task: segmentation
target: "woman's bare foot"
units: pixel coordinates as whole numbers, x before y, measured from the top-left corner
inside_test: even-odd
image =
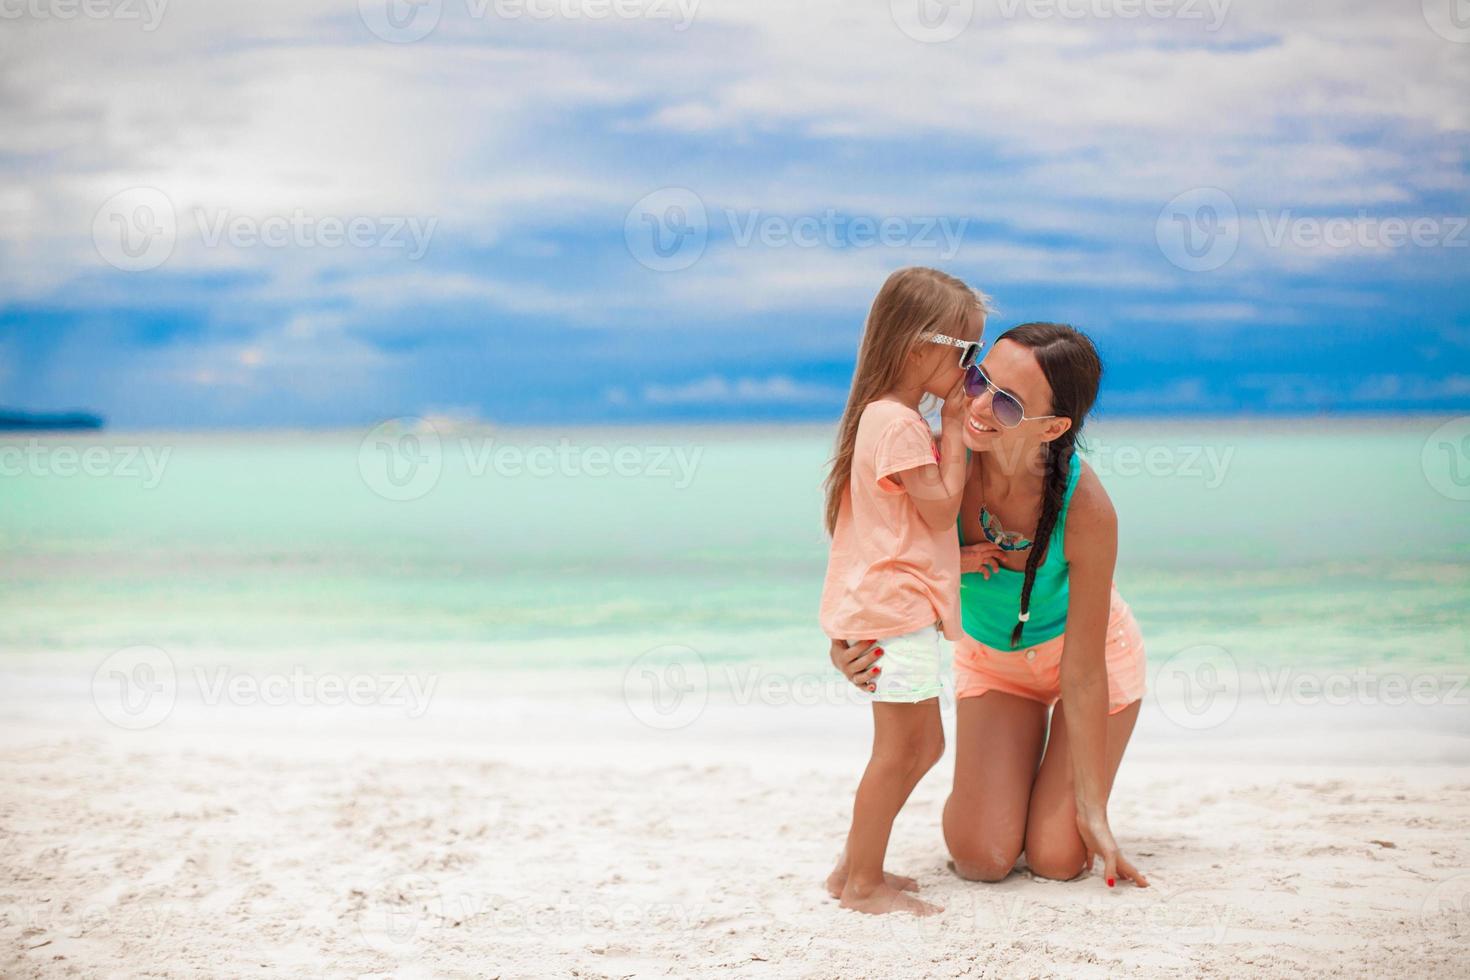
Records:
[[[893,912],[905,912],[918,916],[929,916],[943,911],[941,907],[919,899],[886,881],[872,888],[863,889],[850,885],[844,888],[840,896],[840,903],[842,907],[870,914],[883,914]]]
[[[844,854],[840,857],[837,865],[826,881],[825,887],[832,898],[840,898],[847,882],[848,876],[848,870]],[[900,875],[889,873],[884,871],[884,884],[902,891],[917,892],[920,888],[915,879]]]

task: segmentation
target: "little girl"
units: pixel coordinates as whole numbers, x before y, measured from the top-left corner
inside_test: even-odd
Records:
[[[962,440],[965,369],[976,360],[988,308],[988,299],[952,276],[929,268],[907,268],[890,275],[874,301],[868,317],[826,487],[826,525],[832,541],[821,605],[820,623],[830,638],[846,643],[878,637],[880,663],[872,689],[875,732],[871,757],[858,788],[846,848],[826,886],[844,907],[871,913],[906,911],[924,915],[941,909],[905,893],[918,888],[913,880],[882,872],[892,822],[921,777],[940,759],[945,745],[938,701],[941,687],[939,634],[958,639],[959,558],[956,520],[965,484],[966,454]],[[944,399],[939,449],[918,407],[926,394]]]

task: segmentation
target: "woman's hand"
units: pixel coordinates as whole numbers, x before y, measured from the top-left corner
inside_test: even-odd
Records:
[[[875,640],[865,640],[850,644],[844,641],[833,639],[831,643],[829,655],[832,663],[852,683],[862,689],[871,692],[875,692],[875,681],[882,669],[875,664],[884,653]]]
[[[1000,560],[1005,551],[995,544],[987,541],[978,544],[962,546],[960,550],[960,572],[965,573],[981,573],[986,580],[1000,565]]]
[[[1113,887],[1117,879],[1121,878],[1133,881],[1137,887],[1148,887],[1148,880],[1121,853],[1110,829],[1105,812],[1095,811],[1089,816],[1079,808],[1077,818],[1078,831],[1086,848],[1086,869],[1091,871],[1095,857],[1102,857],[1104,864],[1104,876],[1108,887]]]

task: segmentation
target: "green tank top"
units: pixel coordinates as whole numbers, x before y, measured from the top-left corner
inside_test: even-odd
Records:
[[[1068,576],[1069,568],[1063,545],[1067,515],[1081,470],[1081,457],[1075,451],[1071,456],[1069,474],[1062,504],[1045,557],[1036,574],[1031,595],[1030,615],[1021,638],[1024,645],[1033,646],[1065,633],[1069,593]],[[1011,649],[1011,635],[1018,621],[1024,572],[1001,567],[987,579],[980,572],[961,575],[960,592],[963,631],[985,646],[1002,650]],[[965,544],[962,527],[959,532],[961,546]]]

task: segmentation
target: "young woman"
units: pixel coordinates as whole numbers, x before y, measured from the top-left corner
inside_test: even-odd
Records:
[[[1031,322],[1002,334],[981,364],[967,371],[968,416],[963,439],[972,456],[959,518],[962,561],[961,607],[965,635],[956,644],[957,747],[954,786],[944,811],[944,830],[956,873],[973,880],[997,881],[1008,875],[1023,851],[1032,874],[1059,879],[1075,878],[1101,857],[1108,887],[1121,877],[1145,888],[1147,880],[1119,850],[1108,823],[1107,801],[1144,694],[1144,649],[1138,625],[1112,584],[1117,545],[1116,514],[1097,476],[1076,454],[1076,442],[1099,389],[1102,366],[1091,340],[1067,325]],[[853,682],[871,690],[875,660],[871,643],[832,643],[832,660]]]
[[[960,281],[934,269],[912,268],[895,272],[883,285],[870,310],[827,485],[826,527],[833,537],[819,618],[830,638],[880,637],[883,666],[872,669],[874,735],[872,755],[858,787],[847,845],[826,885],[845,907],[873,914],[899,910],[925,915],[939,909],[908,894],[913,880],[884,874],[883,862],[894,818],[919,780],[942,755],[944,739],[938,704],[942,675],[939,636],[959,637],[959,548],[953,530],[966,480],[964,373],[978,354],[985,313],[983,298]],[[918,406],[927,397],[944,398],[943,429],[938,449]]]

